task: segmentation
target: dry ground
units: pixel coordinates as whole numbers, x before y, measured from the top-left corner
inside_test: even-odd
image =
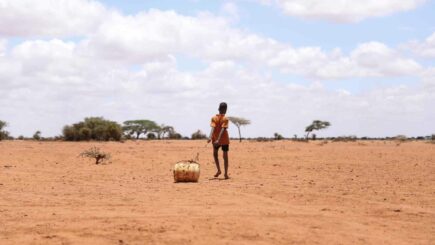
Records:
[[[230,181],[209,179],[215,172],[210,149],[204,148],[205,141],[144,141],[120,143],[83,143],[2,141],[0,147],[0,244],[292,244],[435,244],[435,144],[412,142],[398,146],[393,142],[360,142],[319,144],[320,142],[300,143],[287,141],[275,142],[233,142],[230,148]],[[193,158],[200,150],[201,174],[200,183],[175,184],[170,169],[176,161]],[[97,166],[90,160],[77,157],[80,152],[95,145],[112,154],[111,164]]]

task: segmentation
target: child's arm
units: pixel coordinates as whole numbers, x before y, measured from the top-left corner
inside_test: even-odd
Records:
[[[211,130],[207,143],[210,143],[211,141],[211,139],[215,129],[216,128],[212,127]]]

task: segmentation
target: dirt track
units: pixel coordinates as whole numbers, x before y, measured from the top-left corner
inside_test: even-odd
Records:
[[[0,146],[0,244],[253,244],[311,244],[315,243],[354,244],[435,244],[435,145],[418,142],[405,143],[399,146],[394,142],[372,142],[332,143],[321,145],[317,142],[305,143],[283,142],[232,142],[230,149],[230,180],[209,180],[215,171],[210,149],[204,149],[205,141],[161,141],[114,143],[15,142],[3,141]],[[176,161],[193,158],[200,150],[201,174],[200,183],[174,184],[170,169]],[[91,160],[78,158],[79,153],[95,145],[112,154],[111,164],[97,166]]]

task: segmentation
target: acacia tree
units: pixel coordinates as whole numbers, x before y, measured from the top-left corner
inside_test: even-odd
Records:
[[[33,139],[36,140],[40,140],[41,138],[41,130],[40,132],[39,130],[35,132],[33,136]]]
[[[128,135],[136,135],[136,139],[140,139],[139,138],[142,134],[146,136],[148,132],[150,132],[154,131],[160,127],[153,121],[149,120],[130,120],[124,122],[124,126],[122,128],[124,132]]]
[[[228,117],[228,119],[238,128],[239,138],[240,143],[242,140],[240,127],[245,125],[249,125],[251,123],[250,120],[244,118],[238,117]]]
[[[311,125],[307,126],[305,130],[305,132],[307,132],[306,138],[308,141],[308,137],[311,132],[315,130],[320,130],[329,127],[331,125],[330,122],[326,121],[314,120]]]
[[[0,140],[7,139],[9,136],[9,132],[5,131],[4,129],[7,125],[8,124],[4,121],[1,121],[0,119]]]
[[[164,138],[167,133],[168,137],[175,132],[174,127],[162,124],[156,128],[157,138],[159,139]]]

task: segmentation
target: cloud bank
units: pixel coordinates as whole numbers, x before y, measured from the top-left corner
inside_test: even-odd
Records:
[[[344,53],[340,48],[325,50],[321,47],[303,46],[299,47],[234,27],[230,19],[210,13],[201,13],[195,16],[182,15],[174,11],[149,10],[126,16],[95,1],[64,1],[60,4],[50,1],[38,1],[38,7],[30,1],[0,1],[0,102],[0,118],[10,123],[9,130],[15,135],[30,135],[40,129],[46,136],[59,134],[63,125],[76,122],[87,116],[102,116],[119,121],[144,118],[175,126],[182,134],[189,135],[198,128],[207,131],[209,118],[220,101],[229,102],[229,114],[249,118],[254,123],[245,129],[246,136],[271,136],[275,131],[288,136],[301,135],[306,125],[315,119],[329,120],[333,125],[323,135],[337,135],[352,134],[374,136],[405,134],[429,134],[427,130],[433,128],[428,122],[433,122],[435,116],[427,112],[435,105],[433,68],[427,67],[398,49],[376,41],[357,44],[353,50]],[[393,85],[355,93],[344,89],[332,89],[325,84],[348,79],[394,79],[398,77],[415,80],[415,85]],[[430,38],[418,44],[424,54],[430,50]],[[11,43],[9,39],[18,37],[24,41]],[[227,5],[226,11],[236,10],[235,6]],[[36,10],[28,12],[29,6],[34,6]],[[194,68],[189,68],[189,63],[195,63]],[[18,28],[9,28],[14,23]],[[276,79],[276,74],[285,79]],[[56,17],[47,18],[51,13]]]

